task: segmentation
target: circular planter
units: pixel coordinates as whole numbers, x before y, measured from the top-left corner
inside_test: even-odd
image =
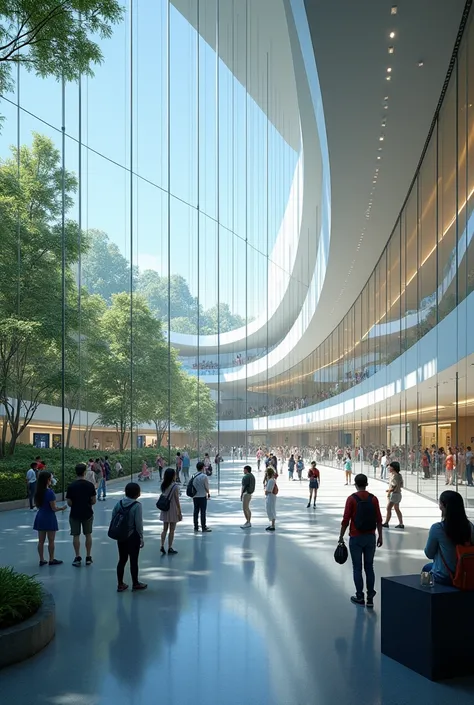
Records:
[[[28,619],[12,627],[0,630],[0,668],[5,667],[24,660],[36,654],[52,640],[55,634],[55,605],[53,596],[47,591],[43,589],[43,603],[36,613]]]

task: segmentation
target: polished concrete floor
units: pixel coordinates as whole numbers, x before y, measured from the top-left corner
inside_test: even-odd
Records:
[[[265,533],[264,499],[260,492],[253,498],[253,529],[243,532],[239,499],[240,463],[223,465],[220,484],[212,477],[213,496],[209,504],[209,523],[214,533],[193,535],[190,500],[183,496],[184,522],[179,525],[175,546],[178,556],[159,556],[159,523],[154,505],[158,491],[157,480],[143,485],[146,544],[141,556],[141,578],[150,584],[147,592],[117,594],[115,578],[116,548],[106,535],[111,509],[121,490],[115,485],[106,503],[97,504],[94,533],[93,566],[75,569],[66,516],[60,518],[57,557],[65,560],[63,566],[42,568],[40,576],[57,601],[57,634],[51,645],[33,659],[0,672],[0,701],[14,705],[243,705],[413,705],[420,703],[470,705],[474,702],[474,678],[435,685],[380,654],[380,616],[377,602],[372,614],[348,601],[353,589],[350,565],[338,566],[333,558],[344,501],[351,488],[344,486],[343,472],[323,467],[318,510],[306,509],[307,485],[281,478],[277,506],[278,517],[276,534]],[[406,491],[403,500],[406,532],[386,531],[384,546],[376,556],[376,576],[420,572],[428,526],[440,516],[435,504]],[[0,513],[0,562],[31,574],[38,573],[32,513],[23,510]],[[374,480],[370,489],[382,499],[387,486]]]

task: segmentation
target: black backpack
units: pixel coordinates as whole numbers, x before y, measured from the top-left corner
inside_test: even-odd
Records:
[[[196,495],[197,491],[197,490],[194,485],[194,479],[196,475],[192,476],[188,483],[186,491],[187,496],[192,498]]]
[[[129,535],[129,524],[128,517],[130,509],[137,503],[136,501],[125,507],[123,505],[121,500],[120,503],[120,508],[112,518],[109,526],[108,535],[111,539],[122,542],[127,540]]]
[[[353,494],[352,496],[355,500],[357,505],[354,520],[354,525],[358,531],[366,533],[376,530],[376,509],[373,501],[373,495],[369,493],[367,499],[363,499],[357,494]]]

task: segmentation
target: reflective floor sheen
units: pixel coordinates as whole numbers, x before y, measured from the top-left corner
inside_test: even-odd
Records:
[[[349,563],[341,567],[332,560],[343,503],[350,489],[343,485],[343,472],[323,468],[318,510],[306,509],[306,485],[281,479],[276,534],[265,533],[264,501],[260,493],[253,500],[253,529],[243,532],[239,500],[240,464],[225,463],[221,473],[220,493],[217,497],[217,478],[213,478],[213,496],[209,505],[209,523],[214,533],[193,535],[189,499],[183,498],[185,520],[179,527],[175,545],[179,555],[159,557],[159,523],[154,505],[159,487],[156,481],[143,485],[146,543],[141,559],[141,578],[150,584],[147,592],[117,594],[115,579],[116,548],[106,535],[111,509],[121,490],[115,485],[106,503],[97,504],[93,554],[94,566],[73,569],[67,517],[61,517],[57,556],[66,562],[62,567],[41,569],[41,578],[54,595],[57,609],[57,631],[55,641],[34,659],[0,672],[1,702],[14,704],[97,705],[245,705],[409,705],[417,703],[473,705],[474,679],[435,685],[380,654],[380,616],[377,602],[373,614],[348,602],[353,588]],[[403,534],[390,529],[376,560],[376,576],[419,572],[427,527],[439,517],[435,504],[406,492],[403,501],[406,529]],[[0,562],[32,574],[38,572],[32,512],[19,511],[0,514]],[[374,480],[371,489],[382,499],[386,486]]]

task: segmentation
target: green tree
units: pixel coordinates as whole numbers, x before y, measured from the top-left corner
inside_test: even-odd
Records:
[[[190,434],[192,438],[193,446],[196,447],[206,440],[215,428],[216,424],[216,403],[212,398],[210,389],[206,384],[196,377],[187,374],[185,381],[184,397],[185,403],[185,416],[181,427]]]
[[[113,26],[123,19],[123,9],[120,3],[116,0],[0,0],[0,94],[12,87],[11,79],[13,65],[19,63],[40,77],[53,76],[60,80],[63,76],[68,81],[76,81],[81,74],[93,76],[93,66],[102,63],[103,57],[97,40],[111,37]]]
[[[95,353],[90,378],[91,400],[93,407],[98,413],[102,424],[115,427],[120,450],[124,449],[128,442],[131,430],[138,424],[148,422],[150,418],[150,397],[151,391],[158,396],[166,395],[168,350],[162,334],[161,323],[152,315],[144,298],[136,294],[113,294],[111,304],[101,316],[98,331],[99,346]]]
[[[18,437],[31,421],[40,403],[50,400],[60,382],[60,360],[62,325],[62,262],[63,244],[62,221],[62,174],[60,154],[50,139],[34,133],[32,147],[12,148],[12,157],[0,162],[0,315],[2,322],[0,352],[0,402],[4,409],[0,455],[4,455],[6,450],[7,427],[10,432],[10,453],[14,452]],[[66,218],[64,226],[64,244],[66,259],[66,319],[67,331],[77,330],[77,291],[72,266],[77,262],[79,254],[79,231],[77,223]],[[66,215],[73,202],[72,198],[77,185],[75,178],[70,172],[64,173]]]
[[[164,322],[168,322],[168,294],[169,292],[170,312],[171,319],[183,318],[188,321],[190,326],[194,325],[194,332],[196,331],[198,307],[196,298],[190,293],[189,286],[184,277],[176,274],[172,275],[168,283],[168,277],[163,277],[157,272],[153,270],[146,270],[139,275],[137,289],[146,299],[153,314]]]
[[[90,294],[97,294],[101,296],[109,303],[113,294],[130,291],[130,265],[115,243],[110,242],[108,235],[100,230],[92,229],[88,231],[89,248],[82,258],[81,266],[82,282]]]
[[[209,335],[216,335],[218,332],[223,333],[231,331],[246,325],[245,319],[238,315],[232,313],[229,304],[225,303],[221,303],[212,307],[203,313],[199,322],[200,334]]]

